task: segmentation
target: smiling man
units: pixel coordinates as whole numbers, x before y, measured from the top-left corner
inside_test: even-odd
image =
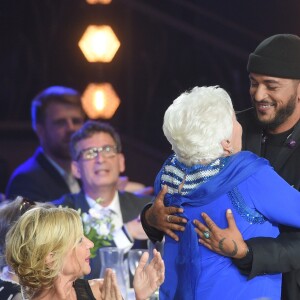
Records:
[[[248,150],[268,159],[276,171],[291,185],[300,191],[300,59],[300,37],[290,34],[279,34],[270,37],[261,42],[249,57],[247,69],[249,73],[250,83],[250,95],[252,100],[253,108],[240,113],[237,116],[243,128],[243,149]],[[281,233],[277,239],[257,238],[246,241],[249,248],[248,254],[242,260],[235,260],[236,264],[251,278],[263,273],[283,272],[282,299],[295,300],[300,298],[300,233],[299,229],[284,226],[280,226]],[[235,239],[229,235],[228,240]],[[284,198],[281,205],[285,205]]]
[[[300,191],[300,126],[299,122],[300,112],[300,39],[298,36],[289,34],[279,34],[266,39],[250,54],[248,62],[248,67],[250,82],[250,88],[249,90],[252,101],[253,107],[236,115],[243,128],[243,149],[251,151],[268,159],[276,171],[289,183]]]
[[[52,203],[56,205],[66,206],[86,212],[91,208],[103,214],[107,213],[111,214],[115,228],[113,235],[113,241],[116,246],[127,251],[132,247],[138,248],[147,247],[147,237],[142,227],[139,219],[139,215],[145,204],[149,202],[150,197],[139,197],[131,193],[118,191],[118,184],[119,176],[125,169],[125,159],[122,153],[120,137],[113,127],[106,123],[95,121],[87,121],[80,130],[73,134],[70,147],[72,158],[72,167],[73,173],[82,183],[82,189],[79,193],[67,194]],[[100,271],[100,259],[97,255],[91,262],[92,271],[89,276],[89,278],[99,277]]]
[[[292,80],[267,76],[251,73],[249,77],[251,82],[250,93],[254,107],[255,107],[256,116],[261,125],[266,128],[269,132],[274,134],[286,131],[298,121],[299,112],[298,97],[297,91],[299,84],[299,80]]]

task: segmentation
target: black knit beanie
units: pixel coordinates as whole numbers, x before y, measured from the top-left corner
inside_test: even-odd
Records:
[[[261,42],[258,46],[253,53],[250,54],[247,67],[248,72],[275,77],[283,78],[296,79],[300,79],[300,39],[298,36],[290,34],[279,34],[270,37]]]

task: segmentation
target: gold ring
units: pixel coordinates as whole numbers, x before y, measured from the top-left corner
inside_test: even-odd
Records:
[[[171,217],[173,216],[169,215],[168,215],[166,219],[167,221],[167,222],[171,223]]]

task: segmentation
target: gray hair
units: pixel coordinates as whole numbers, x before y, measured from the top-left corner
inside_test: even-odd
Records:
[[[84,123],[84,124],[81,128],[72,135],[70,145],[70,149],[71,155],[73,160],[76,160],[78,156],[77,149],[76,145],[80,142],[78,141],[84,140],[92,136],[97,133],[101,133],[101,132],[109,134],[113,139],[116,143],[117,151],[119,154],[122,150],[121,140],[118,133],[110,124],[98,121],[89,120]]]
[[[194,87],[193,89],[182,94],[172,103],[166,111],[164,117],[163,131],[166,137],[171,144],[173,150],[176,154],[179,161],[189,166],[197,164],[206,164],[222,156],[223,156],[223,148],[221,142],[231,137],[233,129],[233,119],[234,112],[230,96],[225,90],[217,86],[211,86],[209,87]]]

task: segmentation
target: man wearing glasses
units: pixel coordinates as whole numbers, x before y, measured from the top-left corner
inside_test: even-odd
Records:
[[[127,251],[134,245],[139,248],[141,247],[141,240],[146,240],[147,237],[141,225],[139,218],[140,212],[144,206],[150,199],[146,197],[140,197],[128,192],[121,192],[117,190],[119,176],[125,169],[125,160],[124,156],[121,152],[121,143],[119,135],[110,124],[94,121],[87,121],[77,132],[72,135],[70,145],[72,160],[72,167],[73,173],[82,183],[82,190],[76,194],[68,194],[53,203],[57,205],[67,206],[76,209],[80,208],[82,212],[88,212],[90,208],[100,211],[106,211],[111,213],[115,229],[113,236],[113,241],[116,246]],[[95,257],[91,262],[92,273],[88,276],[92,278],[98,277],[100,273],[100,264],[99,257]],[[144,247],[147,247],[145,242]]]

